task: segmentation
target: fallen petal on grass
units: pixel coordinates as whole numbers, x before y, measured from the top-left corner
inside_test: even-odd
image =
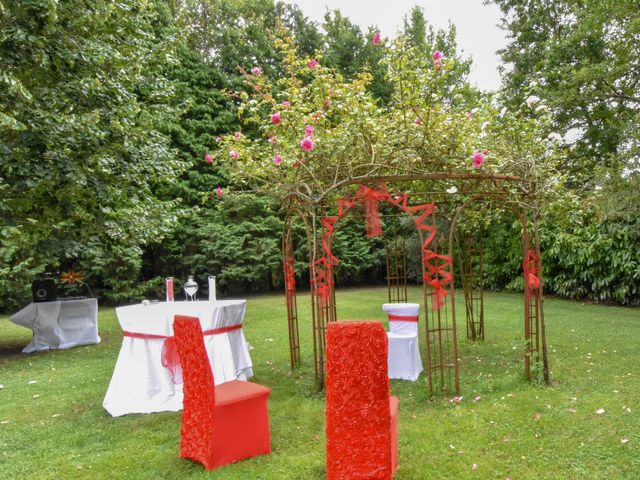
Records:
[[[478,467],[478,465],[474,463],[473,465],[472,463],[472,470],[476,470]]]
[[[601,415],[605,413],[605,410],[602,408],[599,409],[595,411],[596,414]]]
[[[622,440],[621,438],[621,443],[624,444],[625,444],[629,443],[629,439],[627,438],[623,438]]]
[[[29,384],[34,384],[38,382],[36,380],[32,380],[27,383]]]

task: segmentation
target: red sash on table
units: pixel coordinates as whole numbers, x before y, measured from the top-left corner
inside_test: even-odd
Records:
[[[168,336],[127,331],[123,331],[123,337],[146,339],[152,340],[157,339],[164,339],[164,342],[161,355],[161,364],[171,372],[172,382],[175,384],[182,384],[182,371],[180,365],[176,344],[173,336]],[[222,334],[237,330],[242,329],[242,324],[237,324],[229,326],[212,329],[203,331],[203,336]]]

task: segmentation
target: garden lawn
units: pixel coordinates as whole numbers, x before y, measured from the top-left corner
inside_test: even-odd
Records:
[[[399,429],[399,466],[396,479],[494,479],[597,479],[640,479],[640,310],[547,299],[545,305],[552,387],[529,383],[523,379],[522,295],[487,293],[485,298],[486,340],[475,344],[460,338],[460,374],[463,399],[460,403],[428,398],[424,373],[417,382],[391,381],[391,392],[400,398]],[[101,406],[122,341],[122,334],[112,307],[99,310],[101,345],[26,355],[20,352],[30,339],[30,331],[0,319],[0,479],[72,479],[173,479],[196,478],[237,479],[322,479],[325,475],[324,396],[313,392],[312,346],[308,294],[298,297],[303,366],[290,374],[286,314],[282,295],[249,297],[245,326],[246,337],[253,347],[254,381],[271,387],[270,410],[272,453],[206,473],[199,464],[179,459],[180,411],[111,418]],[[380,306],[386,301],[386,288],[340,289],[337,300],[339,319],[384,319]],[[411,288],[409,301],[421,300],[421,288]],[[464,332],[464,319],[458,327]]]

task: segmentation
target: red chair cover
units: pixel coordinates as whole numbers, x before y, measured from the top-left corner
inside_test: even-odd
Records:
[[[194,317],[176,316],[174,322],[174,335],[183,373],[184,393],[181,434],[181,446],[180,457],[190,459],[202,463],[207,470],[254,456],[270,453],[270,439],[267,401],[270,390],[266,387],[251,382],[235,381],[227,382],[216,387],[203,340],[203,333],[198,319]]]
[[[326,425],[327,447],[327,480],[391,479],[397,467],[397,424],[398,398],[389,396],[389,381],[387,371],[387,335],[381,323],[377,322],[334,322],[327,325],[326,371]]]

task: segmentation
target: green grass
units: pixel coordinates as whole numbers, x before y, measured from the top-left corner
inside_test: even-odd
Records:
[[[399,440],[399,466],[396,479],[460,478],[497,479],[584,478],[640,479],[640,311],[550,299],[545,301],[552,387],[527,383],[522,376],[522,296],[507,294],[486,294],[486,341],[478,344],[460,340],[462,403],[428,399],[424,374],[418,382],[391,381],[391,392],[400,397]],[[206,473],[200,465],[178,458],[180,413],[162,413],[111,418],[101,406],[121,344],[121,331],[112,308],[99,310],[101,345],[27,355],[19,351],[30,340],[30,331],[0,318],[0,413],[0,479],[116,478],[317,479],[325,477],[324,396],[313,394],[312,353],[308,295],[299,296],[303,367],[290,374],[285,308],[282,296],[250,297],[244,330],[251,345],[256,382],[272,387],[270,414],[273,453]],[[380,305],[385,302],[386,290],[370,288],[339,291],[338,316],[345,319],[383,319]],[[420,301],[420,289],[410,291],[410,300]],[[606,413],[595,414],[602,407]]]

